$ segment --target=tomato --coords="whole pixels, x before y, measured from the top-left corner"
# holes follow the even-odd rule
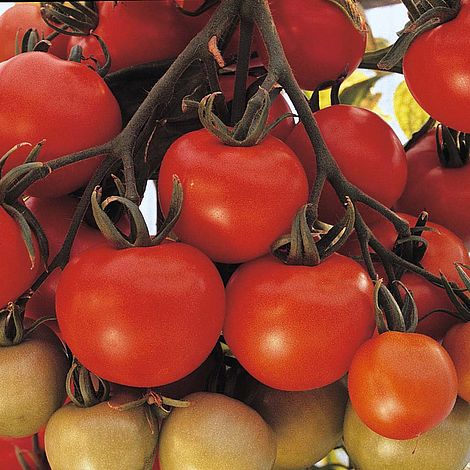
[[[321,84],[335,80],[342,76],[349,76],[359,65],[365,51],[367,35],[365,21],[361,16],[361,31],[356,27],[353,22],[341,8],[333,2],[328,0],[298,0],[294,2],[282,0],[269,0],[271,11],[288,61],[301,88],[309,90],[313,90]],[[267,64],[267,56],[264,46],[260,46],[259,50],[264,51],[263,58]],[[355,4],[351,6],[357,8]]]
[[[40,12],[40,6],[39,2],[23,2],[15,4],[5,11],[0,16],[0,61],[5,61],[15,55],[16,36],[19,31],[19,40],[21,46],[21,41],[24,34],[28,29],[33,28],[37,30],[40,38],[45,38],[54,31],[43,21]],[[60,57],[65,58],[68,38],[64,35],[60,35],[51,41],[52,45],[48,51]]]
[[[134,65],[174,58],[182,51],[207,20],[205,15],[201,23],[201,18],[187,16],[178,11],[173,0],[161,0],[159,1],[140,1],[98,2],[99,23],[94,32],[102,38],[106,44],[111,57],[111,72]],[[103,51],[95,37],[72,37],[69,42],[69,50],[76,45],[80,45],[83,49],[83,55],[87,57],[94,56],[102,65],[104,61]],[[185,0],[183,7],[191,11],[198,4],[198,0]]]
[[[389,331],[367,341],[357,351],[352,361],[348,376],[348,387],[350,399],[355,412],[368,427],[382,436],[392,439],[411,439],[435,427],[449,415],[455,403],[457,394],[457,377],[455,368],[449,355],[439,343],[430,337],[416,333],[404,333]]]
[[[38,246],[35,238],[33,238],[35,249],[36,258],[33,266],[29,254],[18,223],[0,205],[0,225],[2,232],[0,239],[0,277],[2,281],[0,285],[0,308],[5,306],[9,301],[14,301],[30,287],[42,269]]]
[[[265,386],[250,378],[242,380],[240,395],[245,403],[257,411],[272,428],[276,436],[277,452],[274,470],[293,470],[309,468],[328,454],[338,443],[341,439],[345,409],[348,395],[344,386],[338,382],[322,388],[301,392],[287,392],[273,389]]]
[[[194,393],[184,399],[190,402],[190,406],[183,408],[174,408],[168,417],[164,420],[159,440],[159,459],[163,470],[215,470],[224,469],[239,470],[272,469],[276,454],[276,445],[273,431],[258,413],[239,401],[220,394],[210,393]]]
[[[299,391],[321,387],[340,379],[347,371],[353,356],[358,347],[372,335],[374,328],[373,286],[364,269],[357,263],[339,254],[334,254],[317,266],[288,266],[270,255],[242,265],[233,275],[227,286],[226,318],[223,331],[227,343],[241,364],[251,375],[264,384],[280,390]]]
[[[470,79],[470,66],[464,56],[462,46],[469,37],[470,15],[470,5],[466,2],[462,2],[461,10],[456,18],[421,34],[412,42],[403,59],[403,71],[406,82],[413,96],[423,109],[435,119],[454,129],[465,132],[470,132],[470,119],[466,110],[470,104],[470,97],[467,84]]]
[[[329,150],[347,179],[366,193],[388,207],[393,206],[403,192],[406,183],[407,173],[406,156],[400,141],[390,126],[377,115],[369,110],[347,105],[335,105],[313,113]],[[306,171],[310,186],[313,186],[316,174],[316,163],[315,154],[303,124],[298,124],[291,133],[286,142],[299,157]],[[320,202],[320,217],[323,221],[334,223],[340,218],[344,211],[332,186],[326,183]],[[368,221],[379,219],[379,214],[359,204],[359,208]]]
[[[25,470],[20,464],[16,454],[16,448],[21,451],[23,456],[32,469],[36,469],[35,463],[30,456],[33,452],[33,441],[32,437],[27,437],[23,438],[0,438],[0,463],[2,464],[2,468],[9,470]],[[44,435],[44,431],[41,431],[39,436],[40,440],[40,445],[43,445]]]
[[[268,126],[287,113],[293,113],[288,103],[282,94],[279,94],[274,100],[271,105],[267,122]],[[294,117],[286,117],[277,125],[272,130],[270,134],[282,140],[286,139],[292,131],[294,127]],[[219,79],[221,90],[224,95],[227,103],[233,100],[233,90],[235,79],[235,75],[220,75]],[[251,85],[256,79],[256,77],[248,76],[247,86]]]
[[[258,257],[268,252],[272,243],[280,236],[288,231],[298,209],[306,202],[308,195],[307,181],[301,165],[294,153],[280,140],[270,136],[254,147],[234,147],[225,145],[204,128],[184,135],[174,142],[165,155],[161,166],[158,183],[159,197],[163,212],[167,213],[171,197],[173,174],[178,175],[183,186],[184,196],[182,212],[174,231],[181,240],[199,248],[215,261],[226,263],[237,263]]]
[[[470,323],[464,323],[453,326],[447,333],[444,338],[443,343],[444,348],[447,350],[455,365],[458,378],[458,392],[459,396],[468,402],[470,402],[470,329]]]
[[[356,468],[363,470],[424,470],[450,470],[463,469],[470,459],[470,405],[458,399],[451,413],[441,424],[416,438],[407,440],[392,440],[379,435],[367,427],[360,419],[349,404],[347,408],[344,425],[344,444],[350,457],[353,461]]]
[[[427,211],[435,222],[443,225],[453,231],[465,242],[466,246],[470,248],[470,219],[468,215],[467,205],[470,197],[470,165],[466,165],[460,168],[448,168],[441,166],[437,152],[435,131],[431,131],[413,147],[406,154],[408,162],[408,179],[405,191],[397,203],[397,208],[402,211],[412,213],[417,213],[423,210]]]
[[[88,408],[81,408],[69,403],[57,411],[48,422],[45,435],[45,448],[47,457],[51,467],[55,470],[108,469],[145,470],[151,470],[155,456],[158,434],[151,426],[148,420],[143,407],[122,411],[110,406],[107,401]],[[158,425],[153,423],[154,428]]]
[[[439,340],[445,335],[446,331],[458,321],[453,317],[443,312],[436,312],[428,316],[431,311],[438,309],[455,310],[444,289],[433,285],[417,274],[406,272],[401,279],[412,292],[417,306],[420,320],[417,328],[417,332],[428,335]],[[454,233],[439,225],[428,221],[427,225],[434,231],[424,231],[421,236],[428,241],[428,247],[420,263],[425,269],[437,276],[441,272],[451,281],[461,284],[458,274],[455,269],[454,262],[469,264],[470,258],[463,243]],[[396,231],[391,223],[383,219],[381,221],[371,225],[370,228],[380,242],[388,249],[392,249],[397,237]],[[360,256],[360,247],[354,234],[348,242],[343,253],[352,256]],[[408,221],[414,227],[417,218],[406,214],[398,213],[400,217]],[[380,276],[385,276],[382,266],[377,262],[376,267]]]
[[[65,386],[65,378],[70,365],[62,344],[52,331],[44,325],[41,325],[22,342],[13,346],[0,347],[0,374],[2,378],[0,382],[0,436],[19,437],[29,436],[39,431],[46,423],[53,412],[63,404],[66,395]]]
[[[56,293],[56,310],[59,326],[64,339],[78,360],[87,368],[104,379],[124,385],[147,387],[162,385],[181,379],[197,368],[208,356],[219,338],[224,316],[224,287],[217,270],[207,257],[198,250],[186,244],[170,242],[154,247],[118,250],[102,245],[89,249],[70,262],[63,271]]]
[[[40,52],[29,52],[14,57],[0,64],[0,155],[4,153],[19,142],[28,141],[34,144],[46,138],[38,160],[47,161],[93,146],[105,143],[119,133],[121,126],[121,117],[118,103],[101,77],[83,64],[61,60],[51,55]],[[66,194],[86,184],[100,163],[102,158],[96,157],[58,170],[41,181],[29,188],[28,193],[35,196],[52,197]],[[23,148],[11,155],[5,166],[5,171],[24,162],[28,150]]]

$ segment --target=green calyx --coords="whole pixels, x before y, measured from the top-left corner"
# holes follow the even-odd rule
[[[83,36],[87,35],[98,26],[99,20],[99,16],[97,11],[95,2],[80,2],[72,1],[65,4],[61,2],[41,2],[41,14],[44,21],[56,32],[62,34],[78,36]]]
[[[343,10],[343,11],[348,17],[354,25],[357,30],[363,32],[367,32],[367,26],[363,16],[355,0],[328,0],[333,3]]]
[[[15,41],[15,55],[22,53],[35,51],[38,52],[48,52],[48,51],[52,44],[49,40],[40,37],[37,30],[32,28],[27,30],[23,36],[20,42],[19,30],[17,33]]]
[[[470,134],[468,134],[451,129],[441,124],[439,124],[436,129],[436,146],[441,166],[445,168],[460,168],[466,165],[469,161],[470,149]]]

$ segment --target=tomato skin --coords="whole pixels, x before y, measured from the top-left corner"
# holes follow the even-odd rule
[[[407,272],[401,278],[402,282],[411,290],[418,309],[419,323],[416,331],[440,340],[450,328],[459,321],[455,318],[443,312],[436,312],[427,316],[432,311],[438,309],[455,310],[444,289],[435,286],[417,274]],[[455,261],[468,265],[470,261],[468,253],[462,241],[453,233],[442,226],[429,221],[426,225],[435,230],[423,232],[422,237],[428,241],[428,246],[425,254],[420,263],[427,270],[438,277],[440,271],[451,281],[462,284],[454,265]],[[391,223],[383,219],[379,222],[369,225],[372,231],[380,242],[388,249],[392,249],[397,237],[396,231]],[[342,252],[350,256],[357,256],[361,254],[357,238],[353,235]],[[413,227],[418,219],[407,214],[397,213],[400,217],[408,221]],[[377,263],[376,268],[381,276],[386,277],[382,265]]]
[[[2,281],[0,284],[0,308],[5,306],[9,301],[14,301],[30,287],[42,269],[37,242],[33,239],[35,247],[36,259],[33,267],[19,226],[7,212],[0,205],[0,225],[2,233],[0,239],[0,278]]]
[[[4,153],[19,142],[28,141],[34,145],[41,140],[47,139],[37,160],[47,161],[96,145],[103,144],[118,134],[121,128],[121,116],[118,103],[101,77],[83,64],[65,61],[51,55],[40,52],[29,52],[14,57],[0,64],[0,100],[1,104],[0,117],[0,155]],[[99,156],[58,170],[28,189],[28,194],[40,197],[53,197],[66,194],[86,184],[102,160]],[[28,151],[27,147],[23,147],[10,156],[6,163],[4,172],[23,163]]]
[[[454,326],[447,332],[442,343],[452,359],[456,368],[458,379],[458,395],[469,403],[470,401],[470,323],[462,323]]]
[[[97,375],[113,382],[138,387],[152,387],[176,381],[192,372],[207,358],[217,341],[222,327],[224,311],[224,288],[218,272],[208,258],[196,249],[188,245],[171,242],[155,247],[118,250],[102,245],[89,249],[70,262],[63,271],[56,293],[56,309],[59,326],[65,341],[81,363]]]
[[[468,215],[467,205],[470,198],[470,165],[466,165],[460,168],[446,168],[441,166],[437,152],[435,131],[432,131],[407,152],[408,168],[408,179],[405,191],[397,203],[397,208],[401,211],[412,213],[417,213],[423,210],[427,211],[435,222],[443,225],[451,230],[462,239],[468,248],[470,247],[470,219]]]
[[[336,253],[315,267],[289,266],[269,255],[242,265],[234,274],[226,287],[227,298],[224,336],[229,346],[241,364],[251,375],[264,384],[276,389],[290,391],[301,391],[322,387],[339,379],[347,372],[354,353],[364,341],[371,337],[375,326],[373,300],[373,285],[360,264]]]
[[[22,438],[0,438],[0,462],[5,470],[24,470],[20,464],[16,455],[15,448],[17,447],[19,450],[24,451],[22,455],[26,458],[27,463],[33,468],[35,468],[35,464],[29,457],[29,453],[34,451],[33,448],[33,442],[32,437],[26,437]],[[41,430],[39,436],[40,442],[40,446],[43,447],[44,439],[44,430]]]
[[[470,120],[467,110],[470,105],[470,97],[468,93],[468,85],[470,78],[470,67],[462,51],[462,44],[469,40],[470,14],[470,5],[462,1],[462,7],[456,18],[421,34],[412,42],[403,59],[403,73],[407,84],[413,96],[423,109],[435,119],[454,129],[465,132],[470,132]]]
[[[16,34],[19,30],[19,40],[21,45],[22,37],[27,30],[33,28],[38,31],[40,38],[46,37],[54,31],[43,21],[40,12],[40,3],[24,2],[14,4],[14,5],[0,15],[0,62],[9,59],[15,55]],[[62,58],[66,58],[66,50],[68,38],[64,35],[60,35],[51,41],[52,45],[49,50],[50,53]]]
[[[415,333],[403,333],[390,331],[373,338],[363,344],[356,353],[352,361],[348,376],[348,391],[353,408],[364,423],[375,432],[390,439],[411,439],[435,427],[449,415],[455,403],[457,394],[457,375],[450,356],[438,342],[427,336]]]
[[[400,141],[389,125],[377,115],[369,110],[347,105],[334,105],[313,113],[329,150],[347,179],[366,193],[388,207],[393,206],[403,192],[406,183],[407,173],[406,156]],[[316,173],[316,156],[303,124],[298,124],[291,133],[286,142],[298,156],[306,171],[310,186],[314,184]],[[334,224],[342,215],[344,211],[332,186],[327,181],[320,202],[320,219]],[[369,221],[378,220],[380,215],[360,204],[359,208]]]
[[[367,35],[364,22],[364,31],[359,31],[343,11],[331,1],[325,0],[300,0],[288,2],[284,0],[270,0],[269,5],[288,61],[301,88],[309,90],[313,90],[322,83],[335,80],[345,73],[349,76],[359,65],[365,51]],[[257,48],[262,52],[263,59],[267,64],[267,56],[264,45]]]
[[[180,13],[172,0],[160,0],[158,1],[120,1],[115,3],[107,1],[98,2],[99,23],[94,32],[104,40],[108,48],[111,58],[111,65],[110,72],[134,65],[174,58],[182,51],[192,38],[202,27],[207,19],[207,14],[202,18],[193,18]],[[92,36],[85,37],[71,37],[68,44],[68,50],[77,45],[81,46],[85,57],[93,56],[103,65],[104,57],[98,41]],[[197,0],[185,0],[183,7],[192,10],[198,4]]]
[[[215,261],[226,263],[239,263],[267,254],[271,245],[279,236],[290,231],[292,221],[298,209],[307,202],[308,192],[307,180],[303,168],[294,153],[282,142],[271,135],[254,147],[232,147],[224,144],[206,130],[202,129],[186,134],[173,143],[165,155],[161,166],[158,183],[160,203],[165,214],[168,210],[171,197],[173,175],[178,175],[183,186],[184,198],[182,212],[174,231],[183,241],[199,248]]]

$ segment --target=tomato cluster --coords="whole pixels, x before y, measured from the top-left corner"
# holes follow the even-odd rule
[[[432,61],[421,62],[425,51],[444,35],[450,49],[467,24],[467,3],[450,22],[418,37],[405,54],[402,69],[412,92],[430,115],[459,130],[445,133],[457,141],[441,143],[442,129],[430,131],[407,151],[387,122],[369,109],[337,103],[311,113],[302,91],[336,87],[360,65],[366,49],[367,27],[361,11],[353,1],[305,0],[233,1],[164,0],[15,5],[0,17],[0,188],[0,468],[49,466],[52,470],[158,469],[163,470],[297,470],[311,468],[342,443],[355,469],[461,469],[470,458],[470,297],[469,218],[466,213],[466,118],[451,109],[449,117],[433,104],[439,98],[418,82],[420,67],[436,68]],[[151,236],[137,204],[149,178],[157,183],[158,232]],[[14,55],[15,44],[32,27],[42,41],[24,40],[30,50]],[[442,152],[458,152],[461,168],[441,168]],[[244,5],[249,5],[259,27],[253,33]],[[239,50],[226,40],[233,33],[240,41]],[[219,2],[219,24],[209,19]],[[469,67],[458,60],[455,69],[463,75]],[[468,93],[453,89],[458,98],[464,103]],[[286,95],[288,91],[300,120],[296,119]]]

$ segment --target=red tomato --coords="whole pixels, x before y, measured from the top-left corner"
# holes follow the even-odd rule
[[[407,152],[408,168],[408,181],[404,192],[397,204],[397,208],[402,211],[412,213],[417,213],[423,210],[428,212],[434,221],[450,229],[462,238],[467,247],[470,248],[470,218],[467,208],[470,197],[470,165],[466,165],[460,168],[448,168],[441,166],[437,152],[435,132],[434,129]]]
[[[4,153],[19,142],[28,141],[34,144],[46,138],[38,160],[48,161],[73,152],[104,143],[118,134],[121,128],[121,116],[118,103],[100,76],[83,64],[61,60],[51,55],[40,52],[31,52],[18,55],[0,64],[0,155]],[[86,184],[100,163],[102,158],[96,157],[58,170],[33,186],[28,190],[28,194],[44,197],[52,197],[66,194]],[[28,150],[24,147],[9,157],[5,166],[5,172],[23,162]]]
[[[21,41],[24,34],[28,29],[33,28],[37,30],[40,38],[45,38],[54,31],[43,21],[40,12],[40,6],[39,2],[21,2],[14,5],[4,12],[0,17],[0,61],[7,60],[15,55],[16,34],[19,32],[19,40],[21,46]],[[64,35],[60,35],[51,41],[52,45],[49,51],[54,54],[65,59],[68,37]]]
[[[111,58],[111,72],[133,65],[174,58],[182,51],[192,38],[202,27],[207,20],[207,16],[193,18],[183,14],[177,9],[173,0],[161,0],[159,1],[140,1],[98,2],[99,16],[99,23],[94,32],[104,40],[108,48]],[[71,37],[68,46],[69,50],[76,45],[80,45],[83,49],[83,55],[87,57],[94,56],[101,64],[105,63],[101,47],[94,37],[86,37]],[[185,0],[183,7],[189,10],[194,10],[198,5],[198,0]]]
[[[293,113],[288,103],[282,94],[279,94],[274,100],[271,105],[267,122],[267,126],[276,121],[280,117],[288,113]],[[284,119],[271,131],[271,135],[285,141],[293,129],[295,124],[293,116]],[[233,96],[235,77],[234,75],[221,75],[219,79],[221,90],[224,95],[227,103],[233,100]],[[248,76],[247,86],[251,85],[252,83],[256,81],[256,77]]]
[[[2,464],[2,468],[6,470],[23,470],[23,468],[20,464],[16,455],[15,448],[16,447],[20,450],[25,451],[22,455],[33,469],[37,468],[29,455],[33,450],[32,442],[32,437],[26,437],[24,438],[0,438],[0,463]],[[44,447],[44,430],[42,430],[39,437],[41,446]]]
[[[369,110],[347,105],[335,105],[313,113],[329,150],[347,179],[369,195],[389,207],[395,203],[402,193],[406,183],[407,170],[405,153],[401,144],[391,127],[377,115]],[[291,133],[286,142],[299,157],[305,168],[310,185],[313,186],[316,174],[315,154],[303,124],[298,124]],[[325,221],[334,223],[345,213],[332,186],[326,183],[320,202],[320,218]],[[366,216],[368,221],[376,220],[381,216],[360,204],[361,213]]]
[[[463,323],[454,326],[448,331],[443,341],[443,345],[452,359],[456,368],[458,380],[458,392],[459,396],[468,402],[470,402],[470,323]]]
[[[341,255],[334,254],[316,267],[286,265],[272,256],[263,257],[243,265],[234,273],[227,286],[226,318],[223,331],[227,343],[243,367],[255,378],[266,385],[280,390],[297,391],[322,387],[339,379],[347,372],[354,353],[364,341],[371,337],[375,327],[372,283],[363,268],[357,263]]]
[[[0,205],[0,225],[1,229],[0,246],[0,278],[2,281],[0,284],[0,308],[5,306],[9,301],[14,301],[30,287],[42,269],[38,246],[34,238],[36,259],[33,267],[19,226],[5,210]]]
[[[56,293],[56,312],[63,338],[79,361],[91,371],[107,380],[121,384],[140,387],[148,387],[162,385],[181,379],[197,368],[208,356],[219,338],[224,316],[224,287],[216,268],[200,251],[188,245],[171,242],[155,247],[118,250],[102,245],[89,249],[71,261],[63,271]]]
[[[249,260],[267,253],[271,245],[278,237],[287,232],[298,209],[307,201],[308,193],[307,181],[301,165],[294,153],[280,140],[269,136],[256,146],[248,147],[234,147],[225,145],[204,128],[182,136],[169,148],[163,160],[158,180],[159,196],[163,211],[167,213],[171,197],[173,174],[179,175],[184,193],[183,208],[174,232],[184,241],[199,248],[215,261],[227,263],[237,263]]]
[[[444,289],[435,286],[418,275],[408,272],[403,275],[401,280],[412,292],[417,305],[419,318],[427,317],[420,321],[417,328],[417,332],[431,336],[436,339],[441,339],[449,328],[458,322],[455,318],[443,312],[437,312],[427,316],[432,310],[439,309],[455,310]],[[427,225],[436,231],[424,231],[422,237],[428,241],[428,246],[425,254],[420,263],[425,269],[438,277],[440,271],[451,281],[461,284],[458,274],[453,263],[458,262],[465,264],[470,264],[470,259],[467,251],[462,241],[454,233],[439,225],[428,221]],[[397,237],[396,231],[391,223],[383,219],[370,226],[371,230],[382,244],[388,249],[392,249]],[[343,252],[349,256],[360,256],[360,250],[357,240],[353,235]],[[414,226],[417,218],[400,212],[398,215],[409,222],[410,226]],[[384,269],[377,265],[380,275],[385,276]]]
[[[348,387],[351,403],[358,416],[374,432],[391,439],[412,439],[433,428],[443,421],[451,412],[456,400],[457,392],[457,375],[451,359],[443,347],[436,341],[424,335],[413,333],[403,333],[391,331],[382,334],[364,343],[356,353],[350,367],[348,377]]]
[[[411,44],[404,56],[403,63],[403,71],[406,82],[413,96],[423,109],[435,119],[454,129],[470,133],[470,119],[467,110],[470,105],[470,96],[468,92],[468,84],[470,80],[470,66],[461,46],[470,40],[470,5],[466,2],[462,2],[461,10],[456,18],[419,35]]]
[[[362,20],[362,31],[358,30],[352,21],[338,5],[328,0],[299,0],[295,1],[275,0],[269,0],[271,11],[286,55],[295,77],[302,89],[313,90],[322,83],[336,80],[341,76],[350,75],[359,65],[365,51],[367,35],[365,21]],[[267,64],[267,56],[264,46],[260,46],[257,50],[264,51],[264,60]]]

